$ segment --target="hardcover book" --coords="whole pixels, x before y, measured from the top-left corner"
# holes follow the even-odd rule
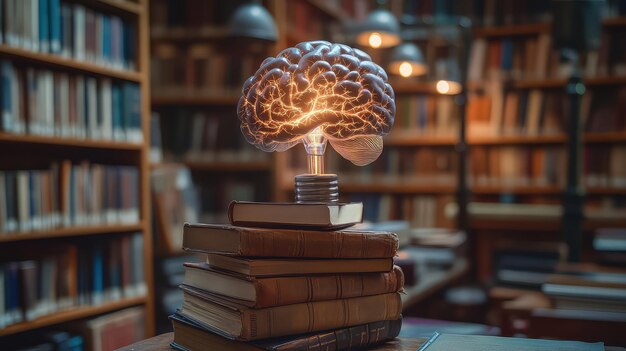
[[[178,349],[191,351],[211,349],[227,351],[254,351],[258,350],[275,351],[304,351],[317,350],[338,351],[359,349],[377,344],[396,337],[400,331],[402,323],[401,319],[374,322],[351,327],[317,333],[299,335],[250,343],[243,343],[228,339],[216,334],[210,330],[195,322],[178,314],[170,316],[174,330],[174,340],[171,346]]]
[[[334,230],[346,228],[362,221],[363,203],[338,203],[334,204],[322,203],[288,203],[232,201],[229,207],[228,214],[231,225],[240,226],[263,227],[277,228],[282,227],[296,228],[300,227],[313,228],[321,230]]]
[[[220,295],[225,299],[230,299],[248,307],[259,308],[278,306],[309,302],[349,298],[399,292],[403,290],[404,278],[401,268],[395,266],[391,272],[304,276],[258,278],[214,269],[205,263],[185,263],[185,276],[182,284],[216,294]]]
[[[392,293],[372,296],[305,303],[259,309],[253,309],[222,299],[218,296],[196,289],[181,285],[184,295],[184,301],[180,314],[227,338],[245,341],[255,340],[320,331],[358,325],[384,320],[395,320],[400,318],[402,303],[399,293]]]
[[[393,266],[393,258],[365,259],[270,259],[244,258],[225,256],[213,254],[207,254],[207,262],[211,267],[250,276],[283,276],[316,274],[347,273],[386,272],[391,270]]]
[[[308,230],[251,228],[240,227],[225,225],[193,224],[185,223],[183,233],[183,248],[188,251],[238,256],[259,257],[291,257],[314,258],[390,258],[396,255],[398,247],[398,238],[396,234],[382,231],[355,230],[351,229],[327,232]]]

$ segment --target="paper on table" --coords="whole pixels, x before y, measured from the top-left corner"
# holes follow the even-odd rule
[[[604,351],[604,346],[602,342],[594,343],[589,343],[574,341],[564,341],[522,338],[485,336],[446,334],[441,334],[437,333],[417,351],[447,351],[452,350],[475,351]]]

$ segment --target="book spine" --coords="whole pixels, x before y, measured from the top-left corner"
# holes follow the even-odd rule
[[[244,340],[253,340],[339,328],[369,323],[382,320],[395,320],[400,317],[402,302],[398,293],[387,294],[339,300],[324,301],[262,309],[251,309],[242,311],[242,322],[243,326],[240,337]]]
[[[357,231],[351,232],[331,232],[323,234],[302,231],[298,233],[277,231],[265,232],[261,235],[257,233],[243,229],[240,233],[241,247],[241,255],[246,256],[271,257],[273,256],[294,257],[344,258],[387,258],[392,257],[396,254],[398,247],[398,237],[389,233],[361,233]]]
[[[270,349],[272,351],[296,351],[327,350],[339,351],[346,350],[355,350],[375,345],[398,336],[401,328],[402,323],[401,319],[386,321],[380,321],[348,328],[340,329],[330,332],[313,335],[275,346]]]
[[[255,280],[255,285],[257,300],[254,308],[263,308],[275,306],[281,306],[309,302],[341,299],[376,295],[397,292],[403,290],[404,275],[399,267],[395,266],[391,272],[364,274],[329,275],[301,277],[283,277],[260,279]]]

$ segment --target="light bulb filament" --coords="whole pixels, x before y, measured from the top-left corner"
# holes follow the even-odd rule
[[[324,174],[324,154],[327,142],[326,138],[324,136],[320,126],[319,126],[307,134],[303,140],[304,146],[307,153],[307,159],[309,174]]]

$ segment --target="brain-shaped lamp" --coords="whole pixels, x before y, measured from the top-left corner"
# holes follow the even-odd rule
[[[324,41],[312,41],[298,44],[264,60],[257,72],[244,83],[242,96],[238,105],[238,115],[241,122],[241,130],[248,142],[265,151],[284,151],[303,141],[309,160],[309,174],[323,174],[323,155],[327,140],[340,155],[357,165],[366,165],[378,158],[383,149],[382,136],[387,134],[393,125],[395,114],[394,92],[387,80],[386,72],[371,60],[370,56],[362,51],[342,44],[334,44]]]

